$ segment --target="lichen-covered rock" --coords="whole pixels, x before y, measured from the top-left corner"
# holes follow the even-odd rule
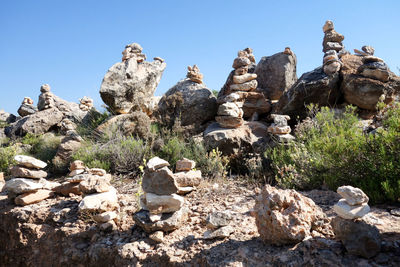
[[[100,90],[100,94],[102,99],[115,114],[125,114],[136,110],[140,110],[140,104],[145,99],[153,96],[157,86],[161,79],[163,71],[166,67],[166,63],[158,60],[151,62],[138,62],[136,57],[132,57],[123,62],[119,62],[113,65],[104,76]]]
[[[254,209],[254,213],[258,230],[260,234],[261,238],[264,242],[279,245],[296,243],[300,242],[305,238],[313,235],[314,230],[320,235],[329,236],[333,235],[329,220],[322,210],[310,199],[293,190],[285,190],[277,189],[267,184],[263,189],[261,193],[256,199],[256,203]]]
[[[297,59],[295,53],[287,54],[283,52],[266,57],[262,57],[256,67],[255,72],[257,75],[258,87],[269,99],[273,100],[277,100],[280,98],[284,91],[288,90],[297,80],[296,67],[297,63]]]
[[[177,84],[167,91],[158,104],[158,116],[161,122],[171,127],[178,119],[181,126],[187,126],[191,125],[197,130],[194,132],[200,132],[205,129],[201,126],[206,123],[213,120],[217,112],[217,101],[211,90],[203,83],[194,82],[188,78],[178,82]]]

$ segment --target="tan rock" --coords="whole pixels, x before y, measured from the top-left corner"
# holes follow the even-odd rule
[[[195,188],[190,186],[186,186],[188,187],[178,187],[178,189],[177,194],[180,195],[184,195],[189,193],[195,190]]]
[[[228,103],[221,104],[218,108],[217,114],[220,116],[228,116],[240,118],[243,117],[243,112],[241,108],[239,107],[237,103],[233,102],[226,102]]]
[[[87,178],[79,183],[79,187],[80,191],[86,194],[99,193],[106,192],[110,190],[111,186],[109,180],[104,177],[100,176],[92,175]]]
[[[69,171],[70,169],[70,171],[79,170],[83,170],[85,169],[85,165],[83,161],[79,160],[77,160],[73,161],[70,165]]]
[[[97,223],[103,223],[108,222],[117,218],[117,213],[113,211],[108,211],[106,212],[102,212],[104,213],[94,215],[93,218]]]
[[[329,237],[333,236],[333,232],[328,218],[322,210],[310,199],[293,190],[283,190],[277,189],[267,184],[263,189],[261,193],[256,199],[256,203],[254,209],[254,214],[256,219],[256,223],[261,239],[265,242],[278,245],[296,243],[300,242],[311,235],[314,230],[324,236]]]
[[[5,187],[8,191],[16,194],[20,194],[30,192],[32,192],[43,188],[43,185],[35,180],[23,178],[13,178],[15,179],[8,180],[5,185]]]
[[[222,128],[237,128],[243,125],[244,121],[241,117],[237,118],[238,117],[224,116],[216,116],[215,119],[219,124]]]
[[[364,56],[366,57],[362,57],[362,61],[364,64],[376,62],[384,62],[384,60],[378,57],[374,56]]]
[[[3,183],[5,182],[4,177],[4,173],[2,172],[0,172],[0,182]]]
[[[71,171],[68,175],[69,177],[73,177],[80,174],[84,173],[86,171],[83,169],[79,169]]]
[[[42,170],[36,170],[28,169],[23,167],[17,166],[15,166],[10,169],[10,172],[13,177],[29,178],[38,179],[47,177],[47,172],[46,172]]]
[[[110,232],[117,229],[117,227],[114,221],[112,220],[101,224],[99,227],[101,231],[106,232]]]
[[[257,80],[254,80],[240,84],[234,84],[230,85],[230,89],[233,91],[252,91],[256,89],[258,84]]]
[[[104,176],[108,173],[103,169],[99,168],[92,168],[90,169],[89,169],[88,173],[94,175],[100,176]]]
[[[143,202],[144,206],[141,207],[145,210],[148,210],[153,214],[167,213],[174,212],[180,210],[184,203],[184,198],[181,196],[175,194],[167,195],[158,195],[150,193],[146,193],[144,196]]]
[[[56,193],[61,194],[64,196],[69,196],[72,194],[79,195],[83,194],[82,193],[79,187],[79,183],[73,183],[65,182],[60,185],[60,186],[53,188],[53,191]]]
[[[158,157],[152,157],[147,163],[147,167],[150,171],[154,171],[161,168],[170,166],[170,164],[166,161]]]
[[[251,64],[251,62],[247,57],[243,56],[244,57],[239,57],[235,58],[235,59],[232,66],[234,69],[238,69],[238,68],[247,66]]]
[[[51,88],[49,84],[43,84],[40,89],[41,92],[43,93],[50,92]]]
[[[199,170],[193,171],[195,170],[190,170],[192,171],[183,172],[179,172],[174,174],[176,183],[177,183],[179,187],[186,187],[191,186],[189,187],[197,186],[201,183],[202,177],[201,171]]]
[[[174,175],[171,170],[167,167],[162,168],[157,170],[153,172],[146,170],[142,180],[142,187],[143,191],[147,193],[151,193],[161,195],[169,195],[177,192],[178,186],[174,178]]]
[[[176,166],[176,172],[187,171],[189,171],[196,167],[196,162],[192,160],[186,159],[188,158],[184,158],[181,160],[177,161]]]
[[[14,158],[14,159],[17,163],[19,166],[28,167],[26,168],[42,169],[46,167],[47,165],[46,163],[42,161],[29,156],[23,155],[16,155]]]
[[[101,193],[97,193],[85,196],[79,204],[77,208],[81,211],[94,211],[101,212],[117,210],[119,207],[117,194],[117,190],[113,187],[112,186],[108,192]]]
[[[149,238],[157,242],[162,243],[164,239],[164,233],[161,231],[157,231],[149,235]]]
[[[233,78],[233,82],[236,84],[243,84],[243,83],[251,81],[257,78],[257,74],[249,73],[245,73],[247,74],[239,75],[234,75]]]
[[[323,28],[323,32],[326,33],[327,31],[334,30],[334,25],[332,21],[328,20],[327,20],[324,25]]]
[[[364,68],[360,74],[365,77],[366,77],[378,80],[384,82],[385,82],[389,81],[390,75],[388,71],[387,70],[375,69]]]
[[[248,73],[248,66],[243,66],[241,67],[240,67],[236,69],[235,69],[234,73],[236,74],[234,75],[243,75],[247,73]]]
[[[324,72],[328,75],[331,75],[340,71],[341,65],[339,61],[335,61],[337,62],[333,62],[329,64],[324,65],[323,68]]]
[[[35,192],[25,193],[15,198],[15,204],[23,206],[28,205],[39,202],[48,198],[52,196],[53,194],[54,193],[50,190],[40,189],[39,190]]]
[[[290,126],[276,126],[272,125],[268,127],[267,131],[273,134],[287,134],[291,132],[291,130]]]
[[[202,83],[203,78],[203,74],[201,74],[199,69],[196,64],[192,66],[194,67],[188,66],[187,78],[188,78],[192,81],[198,83]]]

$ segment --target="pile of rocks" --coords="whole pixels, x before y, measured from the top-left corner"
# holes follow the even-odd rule
[[[294,136],[290,135],[291,129],[289,125],[288,127],[287,121],[291,118],[287,115],[271,114],[270,117],[274,122],[267,128],[267,131],[272,134],[277,138],[279,142],[287,142],[294,139]]]
[[[372,55],[367,55],[369,56],[363,56],[362,59],[363,65],[362,65],[358,68],[357,73],[365,77],[381,81],[382,82],[388,82],[389,80],[390,74],[389,69],[386,63],[380,58],[376,57]]]
[[[185,222],[188,216],[188,208],[184,206],[184,197],[177,194],[183,194],[193,190],[193,187],[201,183],[201,172],[193,170],[195,164],[192,160],[184,159],[177,162],[176,167],[177,173],[175,174],[167,167],[171,165],[166,161],[158,157],[154,157],[148,161],[142,182],[142,188],[144,193],[140,198],[140,205],[143,209],[135,213],[134,218],[136,224],[143,228],[146,232],[151,233],[156,232],[150,236],[157,241],[161,241],[163,236],[163,232],[169,232],[176,229]]]
[[[341,186],[336,191],[343,197],[333,208],[338,215],[331,222],[335,235],[343,244],[348,252],[351,254],[357,255],[368,258],[375,256],[380,252],[381,246],[381,240],[379,230],[373,225],[367,223],[360,219],[364,216],[371,210],[368,204],[369,198],[361,189],[350,186]]]
[[[43,178],[47,177],[47,172],[41,170],[46,167],[46,163],[32,157],[23,155],[18,155],[13,158],[17,162],[17,166],[13,166],[10,170],[11,176],[14,177],[6,182],[5,188],[7,189],[9,198],[15,200],[15,204],[23,206],[39,202],[52,196],[53,195],[52,188],[59,184],[50,182]]]
[[[225,92],[225,96],[218,99],[219,106],[216,118],[215,118],[222,128],[238,128],[244,123],[243,117],[244,113],[242,109],[246,95],[247,96],[246,92],[251,92],[257,89],[257,74],[248,73],[249,66],[252,62],[249,58],[250,56],[247,51],[243,50],[238,52],[238,57],[234,61],[232,66],[235,70],[232,79],[232,83]]]
[[[41,93],[41,94],[39,97],[39,101],[38,106],[39,110],[43,110],[48,109],[55,107],[55,103],[53,98],[53,94],[50,92],[51,88],[49,84],[43,84],[40,89]]]
[[[199,69],[197,65],[196,64],[192,66],[194,67],[188,66],[187,69],[188,67],[187,78],[189,78],[191,81],[202,84],[201,83],[203,82],[203,74],[201,74]]]
[[[323,59],[323,70],[327,75],[331,75],[336,73],[340,71],[342,65],[341,61],[340,61],[336,51],[334,50],[330,50],[326,52]]]
[[[84,96],[84,97],[80,99],[80,101],[79,108],[84,111],[88,111],[92,109],[93,105],[93,100],[90,98],[86,96]]]
[[[29,97],[25,97],[18,110],[19,111],[17,111],[20,116],[23,117],[33,114],[38,111],[37,107],[34,106],[33,104],[34,104],[33,100]]]
[[[371,46],[364,46],[360,49],[362,50],[354,49],[355,54],[359,56],[373,56],[375,51],[375,49]]]
[[[140,63],[146,60],[146,55],[142,53],[143,48],[137,43],[133,43],[125,46],[125,50],[122,53],[123,56],[122,59],[123,62],[129,59],[134,57],[136,58],[138,63]]]
[[[257,226],[261,239],[265,242],[279,245],[297,243],[308,237],[333,237],[333,232],[328,218],[321,208],[316,205],[313,200],[302,195],[294,190],[285,190],[277,189],[267,184],[257,197],[253,213],[255,217]]]
[[[329,21],[326,21],[323,27],[324,36],[323,43],[323,52],[325,53],[331,50],[334,50],[339,53],[339,55],[346,53],[344,46],[342,42],[344,40],[344,36],[343,35],[336,32],[334,28],[334,25],[332,21],[328,20]]]

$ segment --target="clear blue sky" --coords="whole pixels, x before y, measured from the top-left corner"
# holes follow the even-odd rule
[[[161,95],[186,75],[186,65],[197,64],[204,75],[204,81],[209,88],[219,90],[224,83],[238,50],[252,46],[257,61],[262,57],[283,51],[289,45],[298,57],[298,76],[320,65],[322,61],[322,27],[326,19],[334,20],[336,31],[345,35],[344,45],[351,51],[364,45],[372,45],[376,50],[375,54],[384,59],[395,73],[400,65],[399,45],[400,41],[400,0],[372,1],[264,1],[166,1],[125,1],[51,0],[47,1],[35,0],[1,0],[0,11],[0,108],[15,114],[24,96],[31,96],[37,105],[40,85],[48,82],[55,94],[69,101],[76,101],[85,95],[93,98],[97,107],[103,104],[99,95],[101,81],[108,68],[121,59],[121,53],[126,44],[134,42],[141,44],[148,59],[158,56],[166,59],[167,67],[155,95]]]

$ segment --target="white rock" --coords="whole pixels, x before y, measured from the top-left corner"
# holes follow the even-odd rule
[[[161,242],[159,243],[163,242],[164,237],[164,233],[161,231],[157,231],[149,235],[149,238],[157,242]]]
[[[168,166],[170,166],[170,164],[166,161],[158,157],[154,157],[150,159],[147,164],[147,168],[151,171],[154,171],[161,168]]]
[[[30,192],[32,192],[43,188],[43,185],[35,180],[23,178],[15,178],[6,182],[5,187],[9,192],[12,192],[16,194],[20,194]]]
[[[40,184],[42,184],[42,188],[47,190],[51,190],[59,186],[61,186],[61,184],[57,182],[49,181],[43,178],[42,177],[39,181]]]
[[[349,205],[356,205],[366,203],[368,203],[369,199],[368,197],[361,189],[350,186],[342,186],[337,189],[337,193],[341,195],[346,201]]]
[[[110,191],[102,193],[98,193],[86,196],[82,200],[79,204],[78,207],[80,211],[88,210],[91,211],[98,211],[102,212],[115,210],[119,208],[117,193],[117,191],[114,187],[110,187]]]
[[[179,172],[174,174],[175,180],[179,187],[197,186],[201,183],[202,179],[202,174],[200,170],[190,170],[192,171],[183,172]]]
[[[338,215],[339,216],[344,219],[353,219],[360,218],[367,214],[370,210],[369,204],[365,203],[358,205],[352,206],[347,203],[345,199],[340,199],[338,203],[334,205],[333,209]]]
[[[77,169],[72,171],[67,175],[70,177],[72,177],[83,173],[86,171],[83,169]]]
[[[117,219],[117,213],[113,211],[107,211],[109,212],[104,212],[100,214],[96,214],[93,218],[97,223],[104,223],[115,219],[116,217]]]
[[[233,227],[228,225],[220,228],[214,231],[210,230],[207,230],[203,235],[204,239],[208,239],[221,238],[229,237],[234,231],[234,229]]]
[[[221,104],[218,109],[218,115],[223,116],[228,116],[240,118],[243,116],[243,112],[238,106],[235,102],[226,102],[228,103]]]
[[[41,169],[46,167],[47,165],[46,163],[42,161],[29,156],[23,155],[16,155],[14,158],[14,159],[18,164],[18,165],[27,167],[28,168],[32,168]]]
[[[146,193],[143,200],[144,204],[143,209],[148,210],[153,214],[166,213],[177,211],[181,208],[184,203],[184,199],[183,197],[176,194],[168,195],[158,195],[151,193]]]

